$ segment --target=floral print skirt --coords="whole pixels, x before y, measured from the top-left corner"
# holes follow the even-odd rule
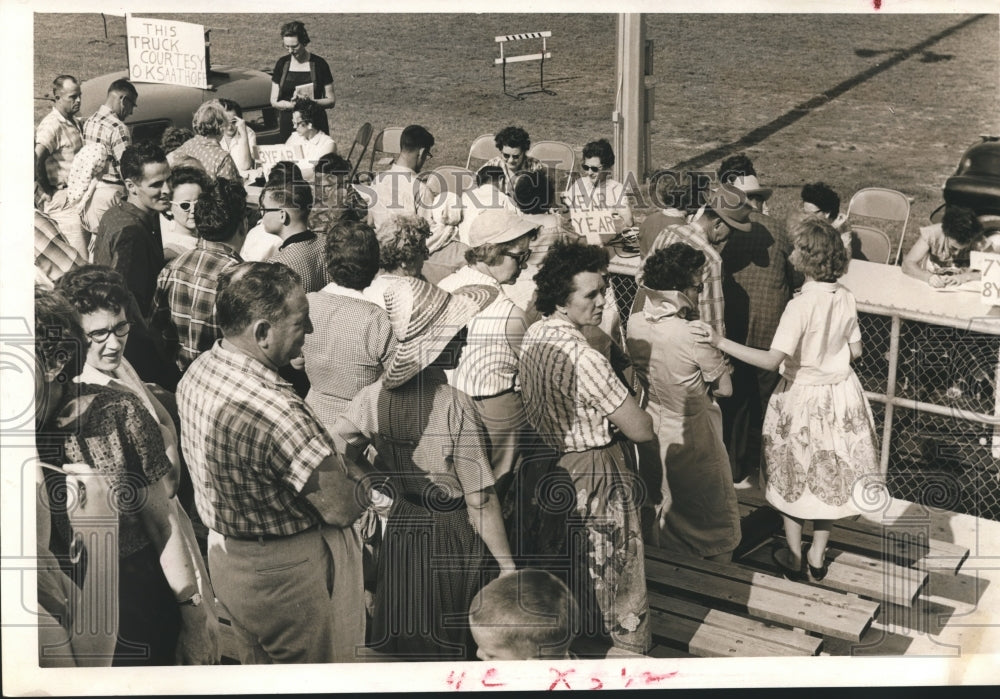
[[[505,524],[518,567],[542,568],[566,581],[580,605],[582,626],[579,636],[603,639],[632,652],[645,653],[652,647],[639,508],[642,492],[633,464],[632,444],[615,442],[604,447],[576,453],[557,454],[544,448],[528,451],[513,480],[504,505]]]
[[[836,519],[860,513],[861,493],[869,478],[879,475],[878,440],[872,413],[856,374],[852,373],[838,384],[809,385],[781,379],[769,401],[763,425],[763,438],[765,465],[765,498],[778,510],[792,517],[808,519]]]

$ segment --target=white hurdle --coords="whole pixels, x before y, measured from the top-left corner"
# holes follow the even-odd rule
[[[516,99],[522,99],[525,94],[543,93],[553,95],[557,93],[544,88],[544,61],[553,57],[547,46],[547,39],[552,36],[551,31],[542,31],[496,36],[494,41],[499,44],[501,57],[494,59],[494,65],[501,65],[503,76],[503,89],[505,94]],[[540,82],[539,89],[515,93],[508,92],[506,81],[506,64],[533,60],[540,60]],[[507,42],[534,39],[542,39],[541,52],[510,56],[505,54],[504,47]]]

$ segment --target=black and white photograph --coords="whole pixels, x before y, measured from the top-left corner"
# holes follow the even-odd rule
[[[0,30],[8,64],[0,122],[0,455],[2,459],[3,681],[4,696],[413,692],[956,686],[1000,685],[1000,17],[994,0],[707,0],[703,2],[408,2],[179,2],[1,1]]]

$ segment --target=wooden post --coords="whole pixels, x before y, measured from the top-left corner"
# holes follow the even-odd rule
[[[646,54],[645,25],[642,13],[623,13],[618,15],[616,89],[616,98],[612,121],[614,125],[614,145],[616,156],[614,177],[624,184],[629,172],[633,173],[635,180],[641,182],[645,179],[647,167],[648,129],[645,120],[647,112],[644,108],[646,89],[644,58]]]

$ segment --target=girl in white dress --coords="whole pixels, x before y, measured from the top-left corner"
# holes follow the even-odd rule
[[[828,222],[812,217],[799,224],[790,261],[806,278],[800,294],[787,303],[769,351],[749,348],[711,333],[710,344],[743,362],[772,371],[780,368],[782,377],[769,402],[763,425],[767,501],[782,513],[788,549],[775,549],[772,557],[787,579],[806,581],[806,567],[812,580],[820,580],[827,574],[826,548],[833,520],[861,512],[856,505],[858,489],[867,485],[871,477],[880,475],[873,415],[851,363],[861,355],[861,339],[854,296],[835,281],[847,271],[848,259],[838,233]],[[813,521],[813,540],[807,554],[802,553],[802,527],[805,520]]]

